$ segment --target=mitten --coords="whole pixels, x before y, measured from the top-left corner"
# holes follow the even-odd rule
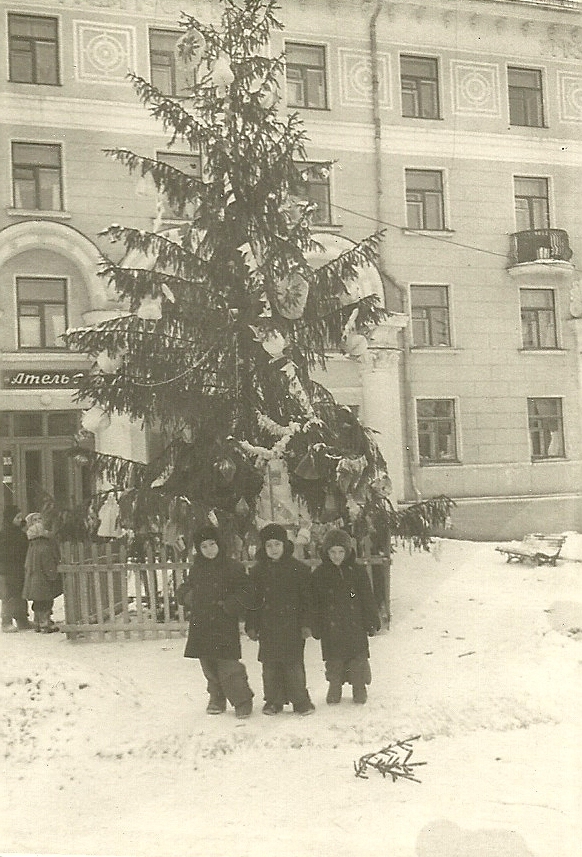
[[[246,629],[246,633],[249,638],[253,641],[258,641],[259,637],[259,635],[258,630],[250,628],[251,629]]]
[[[312,636],[312,632],[310,628],[308,627],[302,627],[301,631],[303,640],[307,640],[307,639]]]
[[[367,634],[370,638],[371,637],[375,636],[376,632],[377,629],[375,627],[371,627],[367,630]]]

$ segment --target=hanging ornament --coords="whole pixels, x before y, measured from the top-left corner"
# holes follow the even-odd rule
[[[280,315],[289,320],[297,320],[301,317],[305,308],[309,293],[309,282],[297,271],[292,271],[278,282],[275,288],[276,304]]]
[[[366,457],[363,455],[356,458],[350,458],[344,457],[337,463],[336,472],[337,482],[340,489],[344,495],[351,494],[355,491],[367,463]]]
[[[306,480],[316,480],[320,479],[322,475],[316,463],[315,458],[312,452],[307,452],[298,463],[294,471],[296,476]]]
[[[349,333],[342,342],[342,350],[347,356],[355,358],[363,356],[366,352],[368,348],[368,343],[366,337],[361,334],[353,333]]]
[[[122,363],[122,356],[120,355],[111,356],[108,351],[102,351],[97,355],[96,362],[97,367],[105,374],[115,374],[119,369]]]
[[[241,497],[237,503],[235,507],[235,513],[241,517],[245,517],[250,513],[250,508],[245,498]]]
[[[273,359],[277,359],[281,357],[287,344],[285,337],[274,327],[265,325],[260,327],[248,325],[255,335],[255,341],[259,342],[265,350]]]
[[[258,92],[257,100],[259,104],[263,109],[268,110],[275,106],[275,105],[280,99],[280,93],[278,85],[276,81],[268,80],[269,81],[264,81]]]
[[[390,477],[385,472],[376,478],[371,482],[371,486],[379,495],[387,500],[392,492],[392,483]]]
[[[110,426],[110,417],[100,406],[95,406],[83,412],[81,419],[82,428],[89,432],[94,433],[105,429]]]
[[[216,514],[213,508],[208,514],[207,518],[213,526],[218,528],[219,526],[219,522]]]
[[[346,507],[349,517],[352,522],[357,518],[361,511],[361,507],[356,500],[352,497],[348,497],[346,500]]]
[[[331,488],[326,492],[324,506],[321,515],[321,521],[324,523],[329,523],[336,520],[340,517],[340,499],[336,488]]]
[[[176,53],[182,60],[186,60],[196,68],[199,66],[207,47],[205,38],[196,28],[191,27],[180,36],[176,43]]]
[[[162,300],[160,296],[154,298],[150,296],[146,296],[142,300],[136,312],[137,317],[144,320],[152,320],[156,321],[162,319]]]
[[[295,543],[301,545],[308,545],[311,540],[311,532],[309,528],[305,527],[301,527],[298,531],[295,539]]]
[[[234,80],[234,77],[228,56],[222,52],[217,59],[210,74],[211,80],[216,89],[218,97],[225,97],[231,84]]]
[[[216,469],[224,480],[225,482],[230,483],[234,478],[237,468],[235,463],[228,457],[227,457],[215,463]]]

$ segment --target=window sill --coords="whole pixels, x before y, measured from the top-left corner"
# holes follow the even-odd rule
[[[419,120],[424,121],[444,121],[444,117],[439,116],[431,117],[408,115],[402,114],[402,118],[409,119]]]
[[[519,124],[514,124],[510,123],[509,127],[512,128],[524,129],[547,130],[551,127],[546,124],[541,125]]]
[[[566,462],[568,459],[564,456],[552,456],[554,457],[538,458],[532,458],[531,461],[532,464],[542,464],[547,463]]]
[[[61,82],[55,83],[44,82],[40,81],[36,82],[32,81],[21,81],[13,80],[9,79],[9,83],[18,85],[31,86],[39,86],[62,87],[63,85]]]
[[[450,345],[430,346],[413,345],[410,350],[416,353],[427,353],[431,354],[438,353],[460,353],[464,350]]]
[[[9,217],[22,217],[33,218],[56,219],[60,219],[64,220],[71,219],[72,216],[70,212],[61,210],[56,211],[35,209],[30,210],[26,209],[9,208],[5,210]]]
[[[454,467],[462,466],[462,462],[457,460],[453,460],[449,461],[425,461],[427,462],[420,461],[419,463],[420,467],[435,467],[456,466]]]
[[[537,355],[564,355],[568,353],[567,349],[557,348],[540,348],[536,349],[532,348],[522,348],[517,350],[520,354]]]
[[[327,223],[323,224],[312,223],[312,232],[319,232],[338,233],[344,228],[342,224],[333,224]]]
[[[2,356],[3,362],[9,364],[21,364],[34,362],[37,363],[51,363],[64,361],[68,363],[79,364],[90,364],[90,359],[85,355],[77,352],[73,353],[67,350],[60,351],[56,349],[51,351],[47,350],[24,350],[11,352],[3,351]]]
[[[407,227],[401,227],[401,232],[406,235],[424,235],[422,234],[431,235],[437,235],[441,236],[454,235],[456,231],[451,229],[434,230],[428,229],[414,229]]]
[[[303,105],[299,105],[287,103],[287,107],[296,110],[306,110],[324,112],[331,113],[331,108],[327,106],[319,107]]]

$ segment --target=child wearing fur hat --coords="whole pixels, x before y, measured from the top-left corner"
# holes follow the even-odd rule
[[[366,687],[371,681],[368,636],[372,636],[381,627],[367,571],[356,563],[355,554],[349,533],[333,528],[325,536],[321,550],[322,562],[314,571],[311,579],[313,614],[312,635],[321,641],[322,656],[325,663],[325,673],[329,686],[326,699],[328,704],[340,703],[344,681],[352,684],[353,702],[363,704],[368,700]]]
[[[293,545],[283,527],[277,524],[267,524],[259,533],[260,543],[255,562],[249,573],[251,587],[252,609],[248,611],[245,629],[250,639],[259,641],[258,659],[262,664],[264,699],[263,714],[274,715],[280,713],[287,702],[291,701],[295,714],[309,715],[315,710],[307,689],[304,662],[304,642],[310,635],[309,568],[293,556]]]
[[[34,511],[26,516],[26,533],[28,541],[28,548],[25,563],[25,575],[22,598],[33,601],[34,627],[37,632],[48,633],[58,632],[58,628],[51,619],[54,599],[63,592],[62,578],[58,571],[58,564],[60,560],[60,553],[57,543],[45,526],[42,514]]]
[[[217,528],[210,525],[199,528],[194,535],[195,555],[187,578],[177,591],[177,601],[190,611],[188,638],[183,657],[198,659],[207,682],[209,700],[206,710],[208,714],[220,714],[225,712],[227,699],[234,708],[236,717],[240,719],[251,716],[253,693],[248,682],[247,671],[241,659],[239,619],[243,618],[247,601],[247,576],[241,563],[225,555]]]

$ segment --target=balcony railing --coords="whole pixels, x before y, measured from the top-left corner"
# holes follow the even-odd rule
[[[569,237],[565,230],[547,228],[517,232],[510,236],[509,268],[524,263],[548,260],[568,262],[573,254],[569,244]]]

